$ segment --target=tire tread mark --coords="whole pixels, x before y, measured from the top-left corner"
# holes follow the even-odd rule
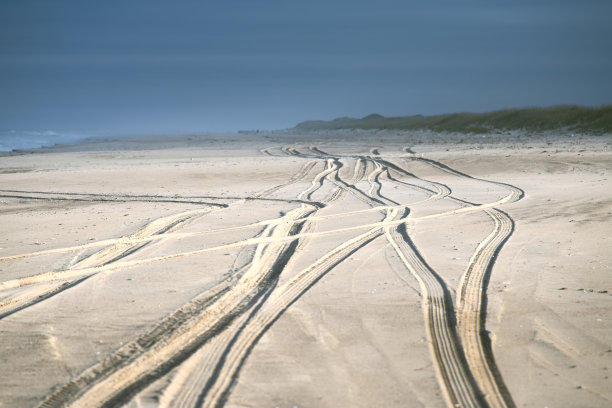
[[[0,303],[0,319],[46,300],[66,290],[74,287],[97,273],[96,271],[86,273],[72,280],[68,277],[63,278],[63,273],[59,271],[54,274],[52,280],[48,279],[48,274],[41,274],[23,278],[16,280],[21,283],[18,287],[39,283],[45,285],[40,288],[34,290],[35,296],[28,295],[28,291],[21,291]],[[120,242],[93,254],[72,265],[64,271],[67,276],[71,271],[83,268],[93,268],[110,264],[122,259],[146,246],[148,242],[137,244]],[[157,219],[147,224],[137,232],[131,235],[128,239],[138,239],[161,234],[192,218],[207,213],[211,209],[192,210]],[[56,280],[66,280],[58,286]]]
[[[503,407],[514,406],[510,394],[506,388],[491,351],[489,338],[485,330],[486,308],[486,299],[485,295],[489,277],[497,256],[502,247],[511,235],[514,228],[514,223],[508,215],[498,209],[488,209],[483,211],[493,219],[495,226],[493,231],[477,248],[461,278],[457,294],[457,315],[459,331],[468,364],[482,391],[488,406],[493,407]]]
[[[196,310],[187,320],[183,320],[184,313],[180,310],[148,333],[128,345],[123,347],[100,364],[94,366],[47,397],[39,406],[48,407],[65,405],[76,406],[114,406],[124,403],[140,390],[169,371],[192,354],[203,344],[226,327],[232,320],[247,310],[264,293],[265,289],[277,276],[296,244],[296,240],[275,245],[277,249],[263,248],[271,245],[259,245],[254,260],[249,269],[231,289],[227,289],[210,303]],[[292,218],[301,218],[314,210],[303,206],[284,215],[288,222],[270,229],[273,235],[296,234],[301,227],[301,223],[293,223]]]
[[[276,291],[272,293],[268,302],[263,305],[260,311],[244,330],[242,334],[242,338],[237,341],[235,346],[232,350],[228,350],[223,369],[215,381],[214,385],[204,391],[199,400],[203,407],[219,407],[224,404],[240,369],[254,346],[261,337],[287,309],[305,293],[328,272],[349,256],[376,238],[382,235],[381,228],[375,228],[342,244],[326,254]]]
[[[406,232],[404,224],[393,228],[385,227],[385,233],[387,238],[404,264],[418,281],[422,295],[423,309],[427,334],[435,368],[441,383],[443,392],[449,406],[474,407],[479,407],[483,405],[479,395],[477,386],[469,371],[458,340],[454,325],[454,314],[451,297],[443,281],[425,261],[419,253]]]
[[[245,311],[265,293],[271,279],[276,279],[285,263],[295,249],[297,240],[287,242],[263,243],[258,245],[250,267],[234,287],[221,294],[213,301],[199,308],[189,315],[190,319],[185,320],[183,310],[173,313],[152,331],[136,341],[138,353],[130,353],[129,365],[121,357],[123,348],[109,358],[108,368],[98,365],[86,370],[80,377],[66,385],[48,397],[40,406],[55,406],[58,402],[62,405],[67,403],[86,406],[91,405],[112,406],[127,400],[141,389],[167,372],[185,359]],[[315,212],[319,206],[312,204],[291,211],[284,216],[286,220],[283,224],[273,224],[266,227],[269,235],[294,235],[299,232],[306,218]],[[230,306],[222,304],[216,315],[209,310],[229,297]],[[318,185],[313,181],[311,188],[307,189],[309,195],[319,188],[322,182]],[[202,330],[202,320],[216,320],[216,324],[203,324],[209,330]],[[170,354],[168,359],[160,361],[155,354]],[[189,302],[187,307],[192,309],[201,302]],[[88,387],[75,389],[74,384],[80,382]],[[315,180],[324,178],[326,170],[315,176]],[[245,281],[247,288],[235,288]],[[117,359],[124,364],[114,364],[112,359]],[[309,166],[308,171],[300,172],[305,175],[313,168]],[[231,307],[232,300],[235,307]],[[274,251],[269,248],[276,247]]]
[[[162,397],[165,406],[187,407],[194,406],[211,406],[210,399],[206,397],[211,391],[217,396],[213,399],[218,402],[220,398],[224,399],[229,391],[229,385],[233,383],[243,362],[250,351],[260,336],[273,322],[265,327],[257,325],[257,321],[261,321],[261,313],[255,310],[243,324],[239,326],[231,337],[225,336],[229,341],[222,354],[213,358],[211,354],[221,352],[217,348],[207,353],[207,361],[217,361],[213,374],[206,378],[203,373],[206,369],[200,364],[192,364],[177,380],[183,383],[188,382],[187,386],[181,390],[178,386],[172,386],[173,381],[168,392],[164,391]],[[359,180],[365,175],[366,168],[364,160],[355,160],[352,182]],[[322,201],[326,204],[339,199],[346,194],[347,190],[338,186]],[[252,336],[248,336],[251,341],[247,347],[244,346],[244,337],[254,323],[262,332],[254,340]],[[323,178],[329,180],[340,170],[338,165],[333,172],[328,172]],[[242,356],[238,365],[236,357],[236,346],[241,350]],[[203,384],[203,388],[195,395],[194,391],[199,384]],[[271,305],[267,303],[262,305],[264,312],[270,309]],[[299,248],[303,246],[309,239],[300,239]],[[226,379],[219,386],[218,379],[221,375]],[[278,290],[273,292],[272,296],[278,296]],[[304,229],[313,228],[307,223]],[[232,374],[227,374],[229,369]],[[189,377],[188,379],[180,377]]]

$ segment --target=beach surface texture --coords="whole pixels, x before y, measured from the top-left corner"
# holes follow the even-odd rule
[[[419,131],[333,130],[297,131],[97,140],[5,154],[0,157],[0,407],[521,407],[612,406],[612,137],[548,133],[533,135],[518,131],[471,135]]]

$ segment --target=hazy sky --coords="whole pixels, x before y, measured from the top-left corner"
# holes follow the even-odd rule
[[[452,1],[268,0],[168,1],[0,0],[0,129],[65,130],[127,132],[220,131],[285,128],[307,119],[365,115],[375,111],[386,116],[486,110],[570,103],[593,105],[612,104],[612,0],[520,0]]]

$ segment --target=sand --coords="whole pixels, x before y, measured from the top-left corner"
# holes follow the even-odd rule
[[[0,164],[0,406],[259,407],[485,406],[498,407],[610,406],[612,402],[612,241],[612,138],[525,134],[443,137],[429,133],[343,132],[314,134],[280,133],[99,140],[3,155]]]

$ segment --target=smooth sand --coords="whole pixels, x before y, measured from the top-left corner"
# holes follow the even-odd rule
[[[612,137],[592,137],[507,135],[442,138],[434,134],[342,133],[306,135],[278,133],[97,141],[0,156],[0,406],[151,406],[304,407],[441,406],[600,407],[612,405],[612,235]]]

